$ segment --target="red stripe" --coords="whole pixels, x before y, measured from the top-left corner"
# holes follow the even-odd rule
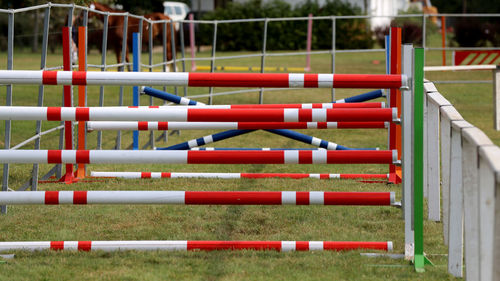
[[[304,77],[304,88],[317,88],[318,86],[318,74],[305,74]]]
[[[167,172],[162,172],[161,174],[161,178],[171,178],[171,173]]]
[[[311,164],[313,163],[312,152],[313,151],[299,151],[299,164]]]
[[[317,128],[320,129],[326,129],[328,128],[327,123],[328,122],[318,122],[317,124]]]
[[[397,75],[365,74],[334,74],[334,88],[400,88],[402,84],[401,83],[401,75]]]
[[[302,105],[300,104],[238,104],[234,105],[231,105],[231,109],[241,109],[246,108],[250,109],[251,108],[258,109],[269,108],[267,109],[278,108],[302,108]]]
[[[379,178],[386,179],[388,175],[384,174],[341,174],[340,177],[342,179],[351,179],[360,178],[364,179]]]
[[[50,249],[53,250],[64,250],[64,241],[51,241],[50,244]]]
[[[319,103],[313,103],[312,106],[312,108],[323,108],[323,104]]]
[[[238,125],[238,129],[278,129],[276,128],[285,129],[307,129],[307,123],[303,122],[239,122]]]
[[[300,109],[298,115],[298,121],[301,122],[311,122],[312,120],[312,109]]]
[[[207,191],[203,192],[187,191],[185,193],[185,204],[203,205],[208,204],[217,204],[240,205],[276,205],[281,204],[281,192],[253,192],[249,191],[235,192],[211,192]]]
[[[359,102],[357,103],[334,103],[332,104],[332,108],[382,108],[382,103],[380,102]]]
[[[229,120],[233,121],[246,122],[283,122],[284,119],[283,114],[283,109],[188,109],[187,117],[187,121],[216,122],[224,122]],[[256,113],[262,113],[257,115]]]
[[[48,150],[47,153],[47,163],[51,164],[53,163],[57,164],[62,163],[62,154],[61,150]]]
[[[139,108],[139,106],[128,106],[128,108]]]
[[[308,192],[296,192],[296,205],[308,205],[310,204],[310,200],[309,199],[310,193]]]
[[[47,120],[50,121],[60,121],[61,119],[61,107],[47,107]]]
[[[78,107],[76,108],[75,119],[77,121],[87,121],[90,119],[89,116],[90,111],[89,108],[83,107]]]
[[[213,86],[214,87],[226,87],[230,86],[235,87],[280,87],[287,88],[289,87],[288,80],[288,73],[266,73],[262,74],[248,73],[189,73],[188,86],[207,87]]]
[[[138,124],[138,130],[148,130],[148,122],[146,121],[139,121]]]
[[[72,84],[75,85],[87,85],[87,80],[86,76],[87,72],[83,71],[74,71],[72,74]]]
[[[168,122],[158,122],[158,130],[168,130]]]
[[[390,192],[324,192],[324,204],[327,205],[390,205]]]
[[[89,164],[90,162],[90,151],[88,150],[77,150],[76,153],[76,163],[81,164]]]
[[[323,241],[323,246],[324,250],[335,250],[340,251],[345,250],[366,249],[370,249],[387,250],[387,242],[360,242],[352,241],[354,242],[349,241],[343,242],[329,241],[325,241],[324,243]]]
[[[320,179],[329,179],[330,178],[329,174],[320,174]]]
[[[78,241],[78,250],[81,251],[91,251],[91,246],[92,242],[90,241]]]
[[[187,241],[187,250],[205,250],[209,251],[216,250],[274,250],[281,251],[281,241]]]
[[[309,242],[307,241],[296,241],[296,251],[308,251],[309,249]]]
[[[255,164],[284,164],[284,152],[282,151],[210,151],[188,151],[187,164],[246,164],[250,163]]]
[[[372,128],[385,128],[385,123],[383,122],[338,122],[337,125],[338,128],[348,129],[353,128],[367,128],[365,129]]]
[[[327,164],[388,164],[392,164],[392,151],[388,150],[389,151],[362,150],[354,151],[327,151]],[[303,151],[299,151],[299,156]],[[308,151],[308,152],[312,153],[312,151]]]
[[[45,85],[57,85],[57,71],[43,71],[42,74],[42,83]]]
[[[149,106],[150,109],[156,108],[157,109],[161,107],[159,106]]]
[[[45,201],[44,201],[46,205],[55,205],[59,204],[59,192],[57,191],[45,191]]]
[[[87,191],[74,191],[73,194],[73,204],[87,204]]]
[[[266,109],[291,108],[303,108],[303,104],[237,104],[235,105],[231,105],[231,109],[263,109],[268,108]],[[329,104],[334,108],[382,108],[382,102],[364,102],[362,103],[335,103]],[[315,103],[311,105],[314,108],[323,108],[324,105],[321,103]]]
[[[151,172],[141,172],[141,178],[151,178]]]
[[[327,121],[338,121],[361,122],[359,121],[365,122],[369,119],[371,122],[378,121],[392,121],[392,108],[371,108],[355,109],[357,108],[349,109],[345,108],[345,109],[340,108],[338,109],[327,109]]]

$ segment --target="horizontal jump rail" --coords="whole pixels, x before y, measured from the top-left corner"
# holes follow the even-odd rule
[[[91,171],[91,177],[108,177],[115,178],[136,179],[141,178],[145,179],[158,178],[206,178],[229,179],[234,179],[247,178],[251,179],[270,178],[284,178],[301,179],[305,178],[324,179],[388,179],[389,175],[387,174],[322,174],[300,173],[201,173],[179,172],[105,172]]]
[[[0,120],[37,120],[60,121],[167,121],[200,122],[336,122],[340,121],[357,122],[381,122],[398,121],[397,108],[349,108],[321,109],[220,109],[195,108],[155,107],[34,107],[12,106],[0,106]]]
[[[111,164],[115,163],[128,164],[160,163],[165,164],[390,164],[398,162],[397,150],[332,150],[298,151],[289,150],[285,151],[212,151],[174,150],[89,150],[0,150],[0,163],[12,163],[25,164],[38,163],[59,164],[63,163],[86,164]]]
[[[366,205],[389,206],[395,203],[395,192],[331,192],[315,191],[309,192],[287,191],[20,191],[18,192],[0,192],[0,205],[79,205],[102,204],[173,204],[196,205]]]
[[[124,251],[128,250],[149,251],[156,251],[160,250],[169,251],[191,251],[202,250],[206,251],[221,250],[274,250],[282,252],[293,251],[318,251],[327,250],[338,251],[364,249],[368,249],[388,251],[392,251],[393,245],[392,241],[380,242],[348,241],[198,241],[176,240],[135,240],[131,241],[30,241],[0,242],[0,252],[20,250],[31,251],[53,250],[104,251]]]
[[[229,130],[234,129],[245,130],[268,129],[381,129],[389,127],[389,122],[301,122],[164,122],[132,121],[89,121],[87,124],[87,131],[102,131],[109,130],[113,131],[120,130],[141,130],[145,131],[150,130],[193,130],[222,129]]]
[[[283,88],[400,88],[408,86],[407,77],[403,75],[365,74],[326,74],[274,73],[211,73],[167,72],[105,72],[65,71],[41,71],[19,70],[0,70],[0,84],[65,85],[126,85],[135,86],[139,85],[168,86],[213,87],[260,87]]]

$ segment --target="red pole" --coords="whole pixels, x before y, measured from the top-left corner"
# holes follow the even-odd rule
[[[78,29],[78,52],[79,66],[78,71],[86,71],[86,35],[86,27],[80,26]],[[85,121],[78,121],[78,150],[85,150],[86,137],[85,126]],[[85,107],[86,95],[86,85],[78,85],[78,107]],[[80,179],[85,177],[85,164],[79,163],[78,162],[78,166],[75,177]]]

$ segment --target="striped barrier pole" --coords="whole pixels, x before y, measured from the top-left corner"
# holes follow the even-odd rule
[[[375,150],[344,150],[288,151],[203,151],[181,150],[124,150],[120,151],[114,150],[86,150],[82,151],[74,150],[0,150],[0,163],[8,163],[29,164],[36,163],[53,164],[68,163],[101,164],[126,163],[131,164],[155,163],[170,164],[384,164],[397,163],[397,151]]]
[[[339,251],[364,249],[388,251],[392,251],[393,245],[392,241],[382,242],[344,241],[204,241],[170,240],[135,240],[131,241],[30,241],[0,242],[0,252],[21,250],[28,251],[58,250],[87,251],[125,251],[129,250],[146,251],[185,251],[202,250],[206,251],[221,250],[273,250],[281,252],[294,251],[320,251],[324,250]]]
[[[136,121],[128,122],[124,121],[120,122],[108,121],[89,121],[87,124],[87,131],[122,130],[195,130],[218,129],[223,129],[228,130],[233,129],[246,130],[269,129],[380,129],[388,127],[389,122],[158,122]]]
[[[306,151],[319,150],[325,150],[322,148],[234,148],[204,147],[194,147],[189,150],[208,151],[227,150],[236,151],[234,150],[254,151],[274,151],[293,150],[302,150]]]
[[[395,204],[395,192],[333,192],[313,191],[309,192],[289,191],[21,191],[17,192],[0,192],[0,204],[5,205],[82,205],[105,204],[162,204],[201,205],[344,205],[389,206]]]
[[[354,96],[339,100],[334,101],[334,103],[360,103],[382,97],[384,96],[384,91],[379,89],[380,90],[376,90],[362,94]]]
[[[251,179],[268,178],[284,178],[301,179],[305,178],[326,179],[388,179],[388,174],[319,174],[297,173],[200,173],[178,172],[100,172],[92,171],[90,176],[97,177],[125,178],[129,179],[148,178],[206,178],[229,179],[236,179],[247,178]]]
[[[156,148],[156,150],[185,150],[193,148],[223,140],[234,137],[254,131],[255,130],[230,130],[206,136],[200,138],[194,139],[181,143],[167,147]],[[265,131],[299,141],[308,144],[322,148],[332,150],[355,150],[338,144],[300,133],[288,130],[276,129],[269,130],[265,130]]]
[[[179,96],[163,91],[149,87],[141,87],[141,93],[164,100],[172,102],[180,105],[199,106],[219,107],[224,108],[338,108],[342,107],[357,108],[371,107],[378,108],[385,108],[385,102],[362,103],[362,102],[380,97],[383,95],[382,90],[377,90],[363,94],[335,101],[332,103],[286,104],[246,104],[224,105],[207,105],[198,101],[184,97]]]
[[[375,121],[380,122],[398,121],[396,108],[346,108],[324,109],[289,109],[285,108],[273,109],[211,109],[194,107],[190,108],[178,108],[153,106],[149,107],[80,107],[33,107],[11,106],[0,106],[0,120],[37,120],[60,121],[155,121],[222,122],[336,122],[340,121],[357,122]]]
[[[218,73],[176,72],[112,72],[56,71],[7,70],[6,70],[0,70],[0,84],[65,85],[111,85],[132,86],[136,85],[169,86],[210,87],[249,87],[282,88],[395,88],[408,87],[407,77],[403,75],[377,74],[321,74],[281,73]]]

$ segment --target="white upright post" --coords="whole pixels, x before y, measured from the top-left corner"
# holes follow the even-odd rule
[[[401,90],[402,100],[402,111],[401,115],[402,123],[402,154],[401,158],[402,162],[402,200],[403,214],[405,225],[405,259],[410,260],[414,258],[414,232],[412,226],[412,220],[413,200],[412,185],[413,181],[412,174],[412,153],[411,155],[412,145],[412,95],[411,90]],[[403,58],[402,61],[402,66],[403,74],[407,75],[409,81],[412,81],[413,73],[413,45],[404,43],[402,51]],[[408,89],[412,89],[411,85]]]
[[[495,130],[499,131],[500,129],[500,66],[497,66],[493,71],[493,80],[494,84],[493,86],[494,96],[494,126]]]
[[[463,120],[462,116],[456,110],[453,106],[444,106],[440,108],[441,116],[440,122],[441,140],[441,159],[442,191],[442,200],[443,208],[442,212],[443,218],[443,233],[444,241],[445,245],[448,245],[449,217],[449,209],[450,173],[450,156],[451,134],[451,121],[456,121]]]
[[[462,277],[463,273],[462,269],[463,263],[463,192],[462,169],[462,138],[461,134],[463,129],[473,127],[471,124],[465,121],[452,121],[452,128],[450,154],[450,183],[449,216],[449,226],[448,239],[449,243],[448,252],[448,272],[457,277]]]
[[[462,130],[462,165],[464,197],[464,233],[465,267],[465,280],[479,280],[479,199],[478,176],[478,151],[481,146],[493,145],[492,141],[479,129],[474,127],[472,128],[466,128]]]

